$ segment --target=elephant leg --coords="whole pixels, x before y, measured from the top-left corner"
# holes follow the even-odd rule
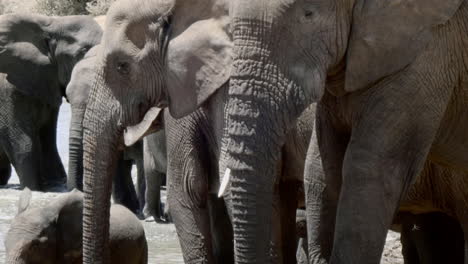
[[[145,155],[144,162],[144,171],[146,183],[146,190],[145,194],[146,198],[146,203],[144,208],[144,212],[145,216],[150,215],[156,220],[154,221],[160,222],[163,217],[162,211],[161,200],[161,187],[162,179],[166,175],[157,171],[154,166],[154,161],[152,157],[147,158]]]
[[[338,206],[331,263],[376,263],[380,261],[384,246],[386,235],[401,198],[406,192],[422,170],[437,129],[438,120],[426,119],[419,113],[409,114],[410,109],[401,109],[389,111],[384,103],[373,105],[375,109],[367,109],[363,115],[370,119],[363,118],[353,131],[343,164],[343,181]],[[371,117],[371,113],[394,113],[381,116],[377,119]],[[393,129],[389,132],[389,127],[394,127],[397,123],[399,128]],[[401,111],[406,112],[403,116],[398,113]]]
[[[31,136],[21,132],[15,135],[18,141],[12,141],[11,144],[7,149],[11,162],[15,169],[19,178],[20,185],[35,191],[42,191],[42,171],[43,171],[40,158],[42,154],[39,137],[36,135],[31,135]]]
[[[22,187],[27,187],[32,190],[41,191],[42,180],[43,176],[42,161],[43,154],[39,134],[39,125],[42,119],[43,105],[21,94],[13,92],[0,100],[0,128],[2,135],[0,138],[0,144],[4,154],[7,156],[9,161],[15,169]]]
[[[142,157],[135,159],[135,163],[137,168],[137,194],[140,213],[141,211],[142,213],[146,203],[146,182],[145,177],[144,162]]]
[[[171,217],[176,227],[185,263],[215,263],[213,254],[209,214],[207,206],[207,187],[206,182],[199,178],[200,168],[195,164],[198,162],[190,158],[184,166],[177,166],[180,168],[168,168],[168,175],[169,184],[168,197],[168,201],[170,208]],[[183,167],[190,168],[188,172],[183,172]]]
[[[233,238],[232,227],[230,219],[223,199],[219,199],[214,193],[209,195],[208,203],[210,218],[212,236],[213,244],[213,251],[215,263],[225,263],[227,264],[234,263]]]
[[[468,264],[468,222],[466,221],[459,222],[462,226],[464,237],[464,264]],[[461,219],[468,219],[468,213],[465,209],[464,212],[464,218],[458,218]]]
[[[46,113],[50,120],[40,129],[40,136],[42,151],[42,156],[44,173],[43,186],[44,190],[51,191],[61,191],[66,190],[66,173],[60,158],[57,148],[56,138],[57,128],[58,112],[58,108],[56,109],[46,109]]]
[[[304,173],[304,185],[306,201],[306,218],[308,241],[308,256],[310,263],[328,263],[332,251],[335,226],[336,213],[341,185],[343,160],[349,136],[338,133],[333,129],[330,114],[320,103],[317,107],[317,113],[315,129],[311,137],[306,159]]]
[[[413,232],[413,224],[411,223],[407,223],[407,221],[406,220],[403,224],[402,222],[402,227],[400,239],[402,246],[402,254],[404,259],[404,263],[407,264],[420,264],[418,249],[416,246],[415,241],[417,238],[417,234]]]
[[[465,238],[465,259],[464,264],[468,264],[468,224],[465,224],[465,227],[463,231]]]
[[[141,217],[141,213],[139,210],[139,206],[137,197],[131,175],[131,172],[133,164],[131,160],[125,160],[122,151],[119,156],[116,172],[113,179],[113,186],[112,195],[115,203],[121,204],[126,207],[136,215]]]
[[[309,263],[308,258],[308,249],[307,238],[301,238],[298,240],[297,247],[297,251],[296,255],[297,263],[300,264],[307,264]]]
[[[176,228],[182,251],[185,263],[216,263],[214,259],[211,232],[210,218],[208,205],[208,179],[210,164],[209,160],[210,156],[207,150],[207,146],[196,127],[192,125],[199,120],[193,120],[194,116],[192,115],[182,119],[174,120],[169,114],[165,114],[165,118],[167,145],[167,178],[168,184],[167,197],[167,201],[170,208],[170,214]]]
[[[11,175],[11,165],[9,160],[5,152],[0,148],[0,185],[7,185]]]
[[[294,181],[282,181],[279,183],[280,207],[281,239],[282,249],[283,263],[296,263],[297,243],[296,220],[296,213],[298,204],[297,197],[298,197],[299,185],[301,183]]]
[[[297,239],[296,243],[297,247],[296,257],[297,261],[298,264],[305,264],[309,263],[308,258],[308,250],[307,227],[305,210],[299,209],[297,210],[296,211],[296,233]]]
[[[147,217],[151,215],[155,221],[160,222],[163,218],[161,202],[161,189],[162,179],[165,175],[157,170],[155,157],[151,154],[156,150],[150,148],[156,148],[160,146],[154,146],[149,144],[148,140],[152,139],[155,136],[150,136],[144,139],[143,146],[143,160],[144,174],[146,183],[145,198],[146,203],[145,203],[143,211],[144,216]]]

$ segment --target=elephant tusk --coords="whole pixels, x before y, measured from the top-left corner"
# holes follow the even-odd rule
[[[227,168],[223,177],[218,194],[218,197],[222,197],[224,194],[226,190],[228,184],[230,180],[231,174],[231,169]]]

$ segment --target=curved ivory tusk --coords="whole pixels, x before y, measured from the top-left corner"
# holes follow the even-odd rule
[[[228,168],[227,168],[223,177],[218,194],[218,197],[222,197],[224,194],[226,190],[228,184],[230,180],[231,172],[232,171]]]

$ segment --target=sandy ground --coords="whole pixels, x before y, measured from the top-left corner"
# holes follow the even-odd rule
[[[148,222],[142,221],[144,226],[148,242],[149,254],[149,263],[159,263],[168,264],[183,263],[181,252],[174,225],[170,224],[158,224],[154,222]],[[5,254],[5,250],[3,242],[10,223],[17,211],[17,201],[20,193],[17,175],[14,174],[7,187],[0,189],[0,264],[4,262]],[[57,142],[60,154],[65,167],[68,167],[68,134],[70,115],[70,109],[68,104],[65,102],[61,109],[59,120],[57,137]],[[389,232],[385,249],[382,258],[381,264],[396,264],[403,263],[401,252],[401,246],[398,233]],[[32,206],[42,206],[52,198],[59,194],[53,193],[47,193],[33,192],[32,202]]]

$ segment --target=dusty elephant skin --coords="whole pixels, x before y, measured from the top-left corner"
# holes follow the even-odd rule
[[[157,220],[164,218],[161,209],[161,204],[160,193],[161,185],[166,173],[165,138],[164,132],[158,132],[154,135],[150,135],[119,152],[118,165],[113,177],[113,191],[112,195],[115,203],[124,205],[137,215],[143,218],[143,211],[146,207],[146,215],[151,215]],[[70,81],[66,89],[66,97],[71,106],[72,113],[69,136],[69,161],[67,185],[69,190],[76,188],[79,190],[83,190],[83,123],[86,106],[88,102],[88,98],[95,76],[98,67],[96,66],[97,55],[100,45],[97,45],[89,50],[81,61],[77,63],[73,70]],[[137,192],[135,192],[135,188],[131,178],[131,169],[134,164],[137,168]],[[152,148],[146,146],[151,144]],[[145,205],[148,200],[148,206]]]
[[[6,184],[11,171],[7,168],[12,164],[15,168],[19,176],[21,185],[26,186],[34,190],[61,190],[64,186],[66,175],[57,151],[56,142],[57,121],[59,108],[74,65],[80,60],[89,49],[100,41],[102,31],[92,17],[85,16],[53,17],[23,14],[25,15],[0,15],[0,184]]]
[[[109,193],[110,175],[101,174],[116,165],[116,158],[112,153],[121,146],[121,138],[124,133],[126,143],[129,129],[124,127],[150,127],[153,120],[148,118],[154,106],[164,106],[168,103],[169,113],[165,110],[164,119],[167,141],[169,184],[168,199],[171,215],[176,225],[185,261],[189,263],[224,263],[233,261],[232,244],[222,241],[232,241],[231,229],[223,200],[216,197],[220,186],[218,161],[222,151],[220,147],[227,94],[227,85],[231,64],[232,43],[229,37],[229,19],[224,1],[209,1],[186,4],[180,1],[121,1],[113,5],[107,16],[106,32],[103,39],[99,75],[91,92],[89,107],[86,112],[85,123],[85,209],[86,213],[84,234],[85,262],[106,261],[106,212],[101,209],[106,207]],[[273,202],[278,210],[268,217],[276,219],[272,243],[275,256],[288,262],[294,261],[296,249],[295,224],[295,213],[298,203],[306,149],[312,128],[312,121],[308,120],[290,128],[291,133],[282,151],[283,160],[276,164],[278,170],[273,173],[276,180],[275,193],[279,198]],[[228,210],[231,206],[229,188],[224,194]],[[313,106],[307,118],[313,115]]]
[[[233,216],[236,263],[265,263],[269,261],[268,247],[271,225],[268,220],[273,182],[271,174],[287,129],[310,103],[317,101],[317,138],[325,175],[314,169],[314,157],[309,157],[305,168],[309,234],[309,253],[312,263],[379,263],[385,242],[385,235],[401,200],[420,174],[427,159],[453,170],[461,171],[451,192],[433,198],[437,202],[452,194],[461,194],[462,199],[454,199],[455,216],[462,225],[466,241],[468,237],[468,211],[466,207],[468,160],[467,144],[468,118],[468,54],[468,2],[464,0],[434,1],[383,1],[346,0],[324,1],[237,0],[232,3],[231,10],[235,58],[231,77],[224,144],[226,167],[231,170],[231,187],[234,207]],[[313,149],[307,155],[318,154]],[[253,153],[272,153],[260,156]],[[430,187],[437,190],[439,184]]]
[[[224,7],[220,6],[211,10],[199,5],[179,7],[178,12],[170,13],[175,7],[174,2],[154,1],[141,1],[137,4],[133,1],[118,1],[109,10],[106,20],[106,29],[102,45],[106,47],[99,55],[102,68],[98,70],[98,77],[91,91],[84,122],[84,189],[85,193],[84,244],[84,263],[109,262],[108,233],[109,204],[111,176],[109,172],[114,170],[116,163],[116,151],[120,146],[124,127],[137,125],[140,120],[149,121],[143,117],[152,106],[163,106],[168,103],[165,91],[157,88],[164,84],[174,87],[176,94],[181,93],[187,83],[199,85],[194,90],[200,89],[204,93],[194,102],[182,101],[196,97],[186,96],[171,99],[172,108],[177,106],[190,108],[177,110],[192,111],[219,87],[227,81],[226,62],[217,58],[223,58],[228,60],[231,56],[213,56],[217,52],[227,55],[226,50],[231,45],[223,28],[223,16],[195,24],[190,15],[200,15],[206,12],[221,14],[226,12]],[[194,55],[201,48],[205,52],[200,52],[202,64],[194,64],[190,67],[184,66],[186,58]],[[194,36],[201,30],[211,26],[212,35],[186,39],[177,37],[187,34]],[[140,23],[153,24],[138,34],[133,34],[131,29]],[[166,70],[175,71],[167,76],[185,76],[165,83]],[[166,58],[166,52],[171,50],[175,51],[168,55],[167,63],[175,65],[166,69],[162,67],[165,61],[158,58]],[[209,82],[196,82],[193,77],[202,80],[211,75],[216,76]],[[216,49],[209,45],[203,46],[212,39],[217,39]],[[178,42],[171,41],[173,48],[167,49],[169,38],[182,40]],[[137,78],[143,73],[148,78]],[[191,30],[184,30],[192,24]],[[132,19],[135,15],[140,19]],[[106,175],[97,175],[104,172]],[[168,34],[171,27],[171,35]],[[139,127],[147,127],[143,124]]]
[[[18,213],[13,221],[5,239],[6,255],[6,263],[10,264],[21,263],[39,263],[43,264],[54,263],[82,263],[82,240],[83,194],[76,190],[69,193],[60,195],[52,200],[47,206],[35,208],[30,206],[31,192],[26,188],[22,193],[18,205]],[[110,230],[110,237],[111,259],[112,263],[122,263],[147,264],[147,246],[144,229],[140,222],[128,209],[118,204],[111,207]]]

